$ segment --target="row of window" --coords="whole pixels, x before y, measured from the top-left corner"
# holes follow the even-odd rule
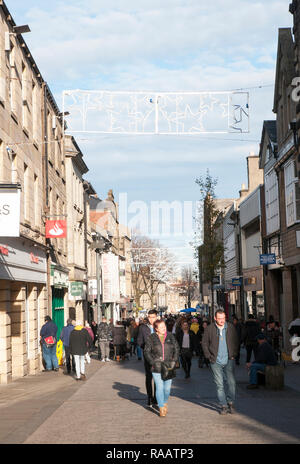
[[[298,183],[298,179],[296,169],[296,162],[293,160],[284,165],[285,198],[286,216],[286,224],[288,228],[300,220],[300,191]],[[265,175],[265,198],[266,212],[267,234],[268,235],[279,230],[280,226],[279,217],[279,197],[277,176],[274,169]]]
[[[42,143],[42,126],[43,122],[42,117],[42,88],[34,77],[33,73],[22,57],[16,57],[16,48],[11,41],[9,52],[5,52],[5,61],[1,60],[0,73],[0,99],[10,110],[16,118],[29,138],[32,138],[31,142]],[[57,117],[48,110],[47,118],[48,148],[49,157],[56,169],[60,169],[62,161],[62,149],[61,145],[62,131],[58,124]]]

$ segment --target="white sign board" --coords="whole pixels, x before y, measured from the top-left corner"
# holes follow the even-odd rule
[[[19,188],[2,188],[0,185],[0,237],[20,237],[20,198],[21,192]]]
[[[119,261],[118,257],[112,253],[103,253],[102,256],[102,273],[103,295],[103,303],[117,302],[120,298],[119,271]]]
[[[97,299],[97,280],[95,279],[89,279],[88,284],[88,301],[92,301],[95,299]],[[100,294],[101,292],[101,280],[99,281],[100,287]]]

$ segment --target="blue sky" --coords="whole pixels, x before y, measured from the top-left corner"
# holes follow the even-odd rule
[[[290,0],[217,0],[213,2],[206,0],[128,0],[113,0],[109,2],[102,0],[55,0],[47,3],[36,0],[7,0],[6,3],[17,25],[29,23],[32,32],[24,36],[44,78],[48,83],[61,108],[63,90],[74,89],[185,91],[226,90],[266,86],[260,89],[250,89],[251,133],[242,135],[185,137],[163,136],[150,137],[116,136],[102,136],[95,138],[80,135],[76,137],[90,171],[86,176],[103,199],[111,187],[117,200],[119,192],[127,192],[129,201],[140,200],[150,203],[155,200],[197,201],[199,196],[195,178],[206,174],[207,168],[218,181],[216,192],[218,197],[237,198],[242,183],[246,183],[246,155],[258,152],[263,120],[275,118],[272,109],[275,73],[278,27],[292,27],[292,17],[288,12]],[[187,238],[183,237],[176,243],[184,244]]]

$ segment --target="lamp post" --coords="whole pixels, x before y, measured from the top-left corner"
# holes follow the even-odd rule
[[[101,297],[102,291],[102,287],[100,292],[100,284],[102,284],[102,281],[100,273],[100,252],[97,248],[96,253],[96,269],[97,289],[97,324],[99,325],[100,322],[102,322],[102,314],[101,309],[102,301]]]
[[[96,268],[97,290],[97,324],[99,325],[102,321],[102,310],[101,312],[103,290],[100,291],[100,287],[102,282],[102,269],[100,261],[100,256],[105,252],[109,251],[111,246],[111,242],[103,237],[97,233],[92,234],[93,238],[93,242],[91,245],[91,249],[94,249],[96,253]]]

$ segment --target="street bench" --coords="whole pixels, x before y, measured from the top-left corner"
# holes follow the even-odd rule
[[[266,389],[276,390],[280,390],[284,388],[284,370],[283,366],[277,365],[275,366],[266,366],[265,372],[262,371],[258,371],[258,385],[265,385]]]

